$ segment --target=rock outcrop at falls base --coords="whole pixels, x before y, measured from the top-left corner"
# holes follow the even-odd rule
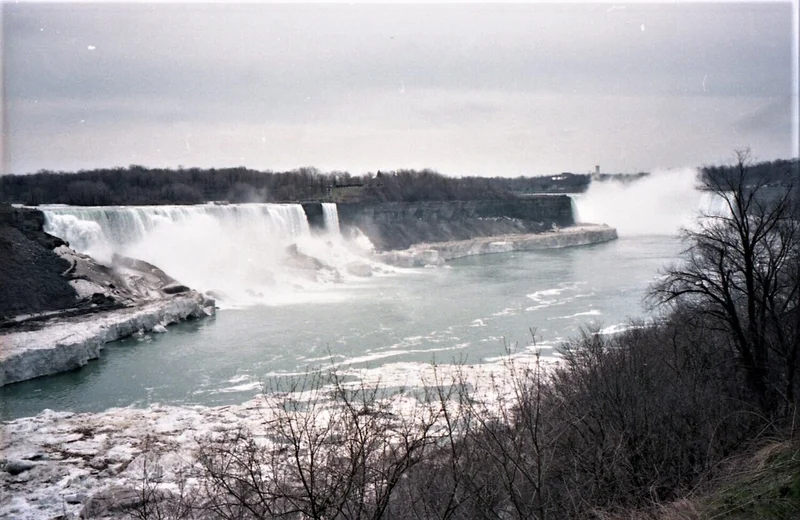
[[[111,266],[102,265],[92,259],[69,248],[65,242],[42,231],[44,217],[40,211],[0,205],[0,386],[78,368],[98,356],[105,343],[142,331],[161,330],[165,326],[183,319],[198,318],[214,314],[214,301],[181,285],[156,267],[138,260],[115,256]]]
[[[5,204],[0,204],[0,323],[12,316],[65,309],[74,306],[78,298],[76,291],[62,274],[69,269],[70,263],[56,254],[53,249],[64,244],[62,239],[43,233],[44,215],[38,211],[14,208]]]

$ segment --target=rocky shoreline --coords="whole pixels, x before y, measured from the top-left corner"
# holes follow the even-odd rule
[[[144,304],[136,307],[114,310],[67,319],[55,318],[37,330],[23,331],[10,331],[0,336],[0,386],[43,376],[76,369],[86,364],[89,360],[98,358],[105,344],[137,333],[150,332],[166,332],[165,327],[182,320],[199,318],[215,314],[213,303],[201,294],[191,291]]]
[[[389,251],[376,254],[376,259],[391,265],[402,267],[422,267],[428,265],[439,265],[451,260],[468,256],[508,252],[569,247],[594,244],[614,240],[618,238],[616,229],[605,225],[583,224],[542,233],[505,235],[473,238],[474,239],[423,244],[418,244],[401,251]]]
[[[490,237],[511,234],[525,234],[545,232],[554,226],[565,227],[575,225],[571,198],[565,195],[538,195],[529,197],[504,200],[438,201],[397,202],[358,202],[337,204],[340,224],[344,227],[357,227],[365,234],[379,251],[399,250],[408,248],[420,243],[435,243],[468,240],[478,237]]]

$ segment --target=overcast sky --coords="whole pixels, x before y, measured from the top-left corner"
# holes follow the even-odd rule
[[[793,3],[633,4],[316,4],[57,4],[3,3],[4,172],[23,173],[44,169],[69,170],[102,166],[235,166],[279,170],[310,165],[325,171],[347,170],[353,173],[409,167],[430,167],[451,175],[525,175],[591,171],[597,163],[607,172],[631,172],[729,161],[734,148],[749,146],[758,159],[797,157],[797,78]]]

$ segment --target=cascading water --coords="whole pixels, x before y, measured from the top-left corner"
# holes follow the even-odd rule
[[[158,228],[199,219],[208,218],[238,228],[254,223],[259,223],[249,231],[292,239],[309,234],[309,226],[301,206],[297,205],[242,205],[222,206],[211,205],[195,206],[86,207],[45,207],[46,231],[67,240],[74,249],[91,254],[101,261],[110,261],[110,253],[121,253],[142,240]]]
[[[340,235],[340,230],[337,207],[335,203],[321,203],[322,207],[325,229],[330,232],[337,235]]]
[[[207,204],[194,206],[84,207],[53,206],[41,208],[46,218],[45,231],[66,240],[77,250],[91,255],[102,262],[110,264],[114,253],[145,260],[159,267],[182,283],[198,290],[211,291],[225,304],[282,303],[303,300],[297,296],[305,291],[307,296],[330,281],[341,281],[347,274],[347,266],[355,262],[366,262],[365,253],[357,243],[341,239],[335,203],[325,207],[326,231],[321,234],[312,234],[305,214],[300,204],[242,204],[220,205]]]

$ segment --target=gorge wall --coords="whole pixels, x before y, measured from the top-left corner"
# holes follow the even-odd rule
[[[487,236],[542,232],[550,229],[555,225],[561,227],[575,224],[571,198],[565,195],[544,195],[510,200],[393,202],[377,203],[338,203],[339,221],[343,227],[351,226],[358,227],[372,242],[378,250],[390,250],[405,249],[417,243],[453,241]]]

